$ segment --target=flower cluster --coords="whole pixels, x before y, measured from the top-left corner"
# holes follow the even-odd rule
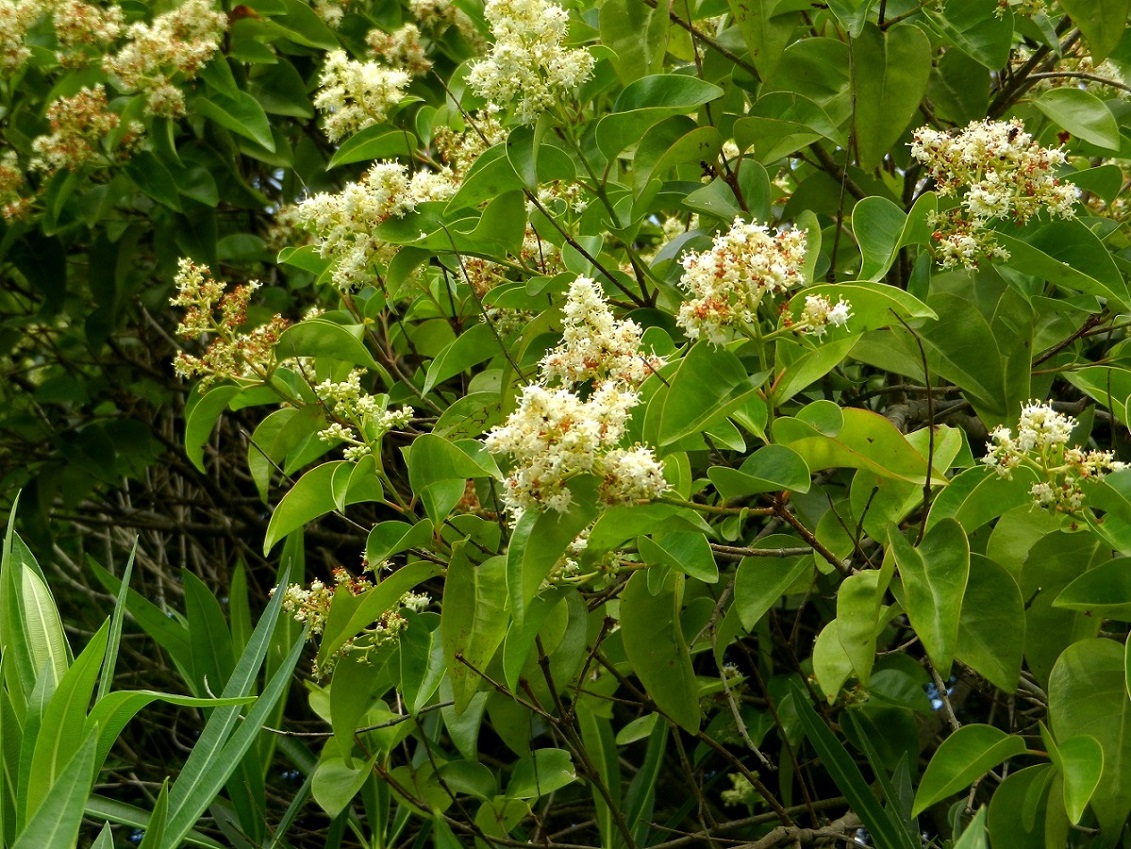
[[[956,136],[925,127],[915,131],[911,145],[912,156],[925,165],[942,196],[960,196],[959,207],[937,216],[935,221],[939,260],[945,267],[975,265],[979,256],[1005,258],[1009,255],[994,243],[992,235],[986,228],[992,220],[1010,218],[1021,224],[1046,209],[1054,217],[1072,218],[1079,191],[1073,184],[1057,179],[1052,169],[1066,161],[1061,149],[1040,147],[1016,119],[1010,122],[974,121]]]
[[[803,266],[807,239],[802,231],[788,230],[772,233],[766,226],[736,218],[729,230],[716,236],[711,249],[700,253],[691,252],[682,256],[683,273],[680,284],[690,296],[681,306],[676,319],[678,325],[694,340],[702,336],[719,346],[727,340],[729,328],[741,328],[755,320],[758,307],[765,295],[779,294],[804,284]]]
[[[404,71],[414,76],[426,73],[433,65],[426,55],[419,28],[412,24],[407,24],[389,34],[379,29],[370,30],[365,41],[373,53],[393,67]]]
[[[586,50],[564,48],[563,43],[568,31],[568,14],[558,5],[541,0],[487,0],[484,13],[496,40],[487,57],[472,64],[468,76],[468,83],[476,94],[487,100],[496,111],[513,103],[520,122],[531,122],[542,112],[558,105],[591,76],[595,62]]]
[[[415,414],[410,406],[396,411],[388,411],[388,397],[384,395],[372,395],[364,392],[359,384],[364,371],[358,369],[352,371],[344,382],[326,380],[315,387],[315,393],[336,420],[318,434],[325,441],[338,440],[348,444],[343,453],[345,460],[355,461],[372,452],[374,445],[386,434],[395,429],[405,427]]]
[[[68,66],[76,66],[87,60],[88,54],[84,51],[84,47],[102,48],[116,40],[122,31],[124,16],[121,7],[113,5],[104,8],[79,0],[64,0],[54,7],[52,16],[55,33],[61,49],[56,52],[61,64]]]
[[[457,179],[462,179],[479,156],[490,147],[505,140],[508,134],[495,116],[485,112],[476,112],[469,116],[470,126],[463,131],[457,131],[446,125],[436,128],[433,139],[434,144],[441,159]]]
[[[354,290],[372,281],[371,269],[374,264],[389,261],[396,248],[381,241],[374,232],[381,223],[394,216],[403,216],[421,202],[446,199],[454,193],[456,185],[447,172],[419,171],[410,178],[407,167],[397,162],[382,161],[374,164],[359,182],[347,184],[340,193],[320,193],[302,202],[294,213],[296,223],[316,236],[321,256],[334,260],[332,280],[343,291]]]
[[[176,374],[187,379],[199,376],[201,392],[216,380],[238,380],[250,377],[261,377],[271,371],[275,364],[275,345],[288,323],[278,314],[265,324],[243,332],[250,295],[261,285],[253,281],[226,292],[223,284],[213,278],[208,267],[182,257],[175,280],[177,293],[170,304],[187,309],[176,333],[183,338],[194,338],[204,335],[214,336],[202,356],[196,357],[184,352],[179,353],[174,364]]]
[[[155,18],[151,24],[135,23],[127,31],[128,43],[117,54],[105,57],[102,68],[117,78],[126,90],[145,90],[147,98],[147,111],[155,116],[178,117],[184,113],[185,105],[182,90],[171,82],[173,75],[180,74],[183,79],[192,79],[212,58],[220,47],[228,22],[224,14],[214,10],[209,0],[186,0],[180,6]]]
[[[805,296],[804,306],[798,320],[792,323],[791,328],[796,332],[821,338],[827,331],[830,325],[836,327],[844,327],[853,315],[850,303],[840,296],[835,305],[824,295]]]
[[[1003,477],[1011,478],[1013,469],[1024,466],[1036,471],[1041,480],[1030,488],[1030,493],[1035,504],[1069,513],[1077,512],[1085,504],[1081,481],[1102,478],[1104,474],[1125,469],[1127,464],[1115,460],[1112,452],[1067,447],[1071,434],[1077,423],[1073,417],[1056,412],[1051,405],[1031,401],[1022,408],[1016,436],[1011,429],[999,426],[991,432],[983,462]]]
[[[298,584],[291,584],[283,590],[282,608],[298,622],[309,627],[309,637],[313,638],[323,633],[336,591],[341,587],[354,596],[361,596],[373,589],[375,584],[365,575],[355,577],[342,567],[333,569],[333,584],[329,585],[318,579],[313,580],[308,588]],[[314,672],[316,679],[328,675],[341,657],[351,653],[365,652],[396,641],[407,626],[407,619],[399,612],[402,608],[417,612],[422,610],[432,601],[427,594],[405,593],[394,608],[385,611],[362,632],[349,638],[332,658],[320,666],[316,664]]]
[[[320,89],[314,100],[314,106],[324,114],[324,130],[328,139],[335,142],[371,125],[383,122],[391,110],[405,97],[405,90],[411,80],[411,75],[404,70],[383,65],[377,62],[361,62],[349,59],[343,50],[335,50],[328,54],[319,81]]]
[[[90,88],[82,88],[76,95],[57,99],[49,107],[46,114],[52,134],[37,137],[32,144],[35,155],[30,164],[32,169],[42,171],[50,175],[60,170],[76,171],[96,156],[97,146],[103,137],[119,126],[120,118],[116,113],[110,111],[104,87],[100,84]]]
[[[625,503],[656,498],[667,489],[662,466],[648,447],[621,448],[631,410],[640,400],[635,388],[660,361],[639,352],[641,329],[632,321],[616,321],[595,282],[581,276],[571,285],[564,311],[564,343],[546,354],[541,363],[540,381],[523,389],[517,408],[502,425],[491,430],[485,445],[491,453],[508,453],[517,461],[506,482],[503,501],[515,517],[533,506],[565,512],[573,497],[566,483],[577,475],[592,474],[601,479],[600,496],[605,503]]]
[[[0,157],[0,216],[6,221],[14,221],[24,216],[30,209],[34,199],[21,194],[25,184],[25,177],[24,172],[20,165],[17,153],[12,150],[6,150]]]
[[[45,10],[44,5],[36,0],[0,0],[0,68],[13,74],[20,69],[32,53],[25,43],[25,37],[29,28],[41,17]]]

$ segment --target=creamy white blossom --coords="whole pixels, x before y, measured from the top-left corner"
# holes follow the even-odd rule
[[[941,132],[925,126],[915,131],[911,145],[911,155],[925,166],[940,195],[959,197],[959,207],[937,215],[934,222],[939,261],[944,267],[976,265],[979,258],[1005,259],[1008,255],[998,247],[988,226],[992,220],[1008,218],[1022,224],[1044,210],[1054,217],[1071,218],[1075,216],[1074,206],[1080,195],[1076,186],[1057,177],[1054,168],[1065,163],[1065,154],[1058,148],[1041,148],[1017,119],[1006,121],[973,121],[958,134]]]
[[[1015,436],[1011,429],[999,425],[991,431],[986,454],[981,461],[1003,477],[1011,478],[1014,470],[1024,466],[1035,471],[1041,479],[1031,487],[1030,494],[1035,504],[1070,513],[1076,512],[1084,506],[1085,496],[1081,481],[1102,478],[1105,474],[1127,468],[1125,463],[1115,460],[1113,452],[1066,447],[1077,424],[1076,419],[1055,411],[1051,404],[1031,401],[1023,407]]]
[[[798,319],[792,326],[794,331],[822,338],[830,327],[845,327],[853,315],[850,302],[840,296],[834,305],[825,295],[813,295],[805,297],[803,309]]]
[[[371,125],[384,121],[391,110],[404,98],[411,76],[407,71],[386,66],[376,62],[361,62],[350,59],[343,50],[335,50],[328,53],[319,81],[320,88],[314,100],[314,105],[324,116],[324,130],[329,141],[337,141]]]
[[[513,104],[519,121],[528,122],[565,99],[590,77],[595,63],[593,57],[584,50],[563,47],[568,28],[568,14],[558,5],[540,0],[487,0],[484,15],[496,40],[487,57],[472,64],[468,76],[468,83],[476,94],[486,99],[497,110]]]
[[[765,295],[782,293],[805,283],[803,268],[807,240],[803,231],[791,230],[773,232],[766,226],[736,218],[729,230],[716,236],[710,249],[701,253],[686,253],[681,260],[684,271],[680,284],[690,296],[681,306],[676,319],[678,325],[693,339],[703,337],[717,346],[728,340],[730,329],[754,321],[758,307]]]

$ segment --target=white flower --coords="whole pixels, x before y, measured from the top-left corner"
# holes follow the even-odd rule
[[[406,71],[381,65],[376,62],[360,62],[349,59],[343,50],[335,50],[328,53],[319,82],[320,89],[314,100],[314,106],[324,114],[324,130],[330,141],[337,141],[362,129],[385,120],[390,110],[402,100],[412,76]]]
[[[759,304],[766,294],[779,294],[804,283],[803,265],[805,256],[806,238],[802,231],[790,230],[773,233],[766,226],[736,218],[729,230],[716,236],[711,250],[685,254],[681,260],[684,271],[680,284],[691,297],[681,305],[676,323],[693,339],[705,336],[712,344],[719,345],[727,340],[729,328],[753,321]]]
[[[840,296],[835,306],[825,295],[806,296],[803,310],[793,328],[796,332],[809,334],[820,338],[826,333],[829,325],[836,327],[844,327],[852,316],[850,303]]]
[[[483,13],[496,40],[487,57],[472,64],[468,76],[468,83],[476,94],[488,100],[495,112],[514,102],[518,119],[525,122],[533,121],[540,113],[562,101],[591,76],[595,61],[587,51],[563,47],[568,27],[568,15],[561,7],[543,0],[487,0]]]

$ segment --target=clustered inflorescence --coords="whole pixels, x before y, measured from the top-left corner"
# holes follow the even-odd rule
[[[314,387],[315,395],[323,402],[334,419],[319,435],[324,441],[339,441],[347,444],[342,454],[346,460],[355,461],[373,452],[373,446],[386,434],[393,430],[405,427],[414,416],[412,407],[405,407],[395,411],[388,410],[388,397],[384,395],[373,395],[363,392],[360,383],[363,371],[355,368],[344,381],[336,382],[328,379]]]
[[[1073,184],[1059,180],[1052,169],[1066,161],[1061,149],[1040,147],[1016,119],[1010,122],[974,121],[956,136],[924,127],[914,133],[911,151],[913,157],[925,165],[941,196],[960,196],[959,207],[935,215],[934,222],[937,259],[943,267],[973,267],[983,258],[1008,259],[1009,253],[997,243],[990,225],[992,221],[1011,219],[1021,225],[1043,210],[1055,217],[1072,218],[1079,191]]]
[[[199,376],[202,390],[218,380],[237,380],[253,377],[261,379],[275,367],[275,344],[288,323],[278,314],[266,323],[247,331],[242,330],[247,320],[246,311],[251,295],[261,284],[253,281],[225,293],[225,285],[212,277],[208,266],[196,264],[182,257],[175,280],[178,294],[171,299],[171,305],[185,308],[186,312],[177,329],[177,334],[187,340],[209,335],[213,337],[202,356],[197,357],[181,351],[174,363],[177,375],[188,379]]]
[[[516,460],[503,492],[504,502],[515,518],[530,507],[565,511],[573,500],[567,482],[578,475],[591,474],[600,479],[600,497],[607,503],[626,503],[657,498],[667,489],[662,466],[650,448],[640,445],[621,447],[631,409],[640,401],[636,388],[661,361],[640,351],[642,329],[632,320],[616,321],[595,280],[579,276],[571,285],[564,310],[564,336],[562,344],[548,352],[542,360],[539,380],[523,389],[517,409],[486,437],[486,447],[493,453],[508,453]]]
[[[1081,486],[1082,481],[1102,478],[1104,474],[1125,469],[1127,464],[1115,460],[1112,451],[1086,450],[1067,446],[1071,433],[1077,423],[1073,417],[1056,412],[1050,404],[1031,401],[1022,408],[1016,436],[1009,428],[998,426],[991,432],[986,454],[982,461],[1003,477],[1011,478],[1013,470],[1023,466],[1033,469],[1041,479],[1031,487],[1030,493],[1035,504],[1068,513],[1076,512],[1084,506],[1084,492]]]
[[[418,171],[410,177],[407,167],[401,163],[384,161],[374,164],[359,182],[347,184],[339,193],[319,193],[302,202],[295,212],[296,222],[316,236],[321,256],[333,260],[332,280],[343,291],[353,290],[372,282],[371,268],[375,263],[389,261],[397,248],[380,240],[374,230],[392,216],[403,216],[421,202],[446,199],[455,193],[456,185],[448,172]]]
[[[595,61],[588,51],[563,47],[568,31],[568,14],[558,5],[540,0],[488,0],[483,13],[496,40],[487,56],[471,65],[468,75],[468,83],[476,94],[488,101],[490,111],[500,111],[513,103],[518,120],[529,123],[546,110],[555,108],[592,75]]]
[[[734,330],[745,334],[757,320],[758,308],[768,296],[779,295],[805,284],[804,263],[806,248],[806,235],[800,230],[772,231],[766,226],[736,218],[728,231],[717,234],[709,251],[686,253],[682,258],[683,273],[680,284],[690,297],[680,306],[676,322],[691,339],[705,338],[714,345],[726,343]],[[824,296],[808,296],[799,320],[790,324],[793,331],[822,337],[830,325],[843,327],[851,317],[850,304],[842,298],[834,305]]]
[[[359,597],[375,587],[368,575],[352,576],[343,566],[333,569],[333,584],[329,585],[319,579],[313,580],[308,588],[296,583],[288,586],[283,590],[282,608],[298,622],[309,627],[308,635],[312,638],[322,634],[326,625],[335,593],[340,590]],[[408,624],[406,618],[399,612],[403,609],[420,612],[432,602],[427,594],[409,592],[400,599],[396,606],[385,611],[360,634],[351,636],[334,655],[321,665],[315,664],[314,675],[319,678],[329,674],[340,658],[351,653],[364,653],[397,640]]]

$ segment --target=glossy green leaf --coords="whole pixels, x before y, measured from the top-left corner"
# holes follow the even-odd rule
[[[608,551],[625,541],[650,532],[660,525],[668,529],[697,530],[707,534],[714,533],[699,514],[688,508],[682,508],[675,505],[655,502],[646,504],[613,506],[603,510],[591,529],[587,550],[598,552]]]
[[[956,730],[938,747],[922,777],[913,808],[913,815],[917,815],[932,805],[964,789],[986,772],[1008,759],[1025,753],[1026,745],[1021,737],[1008,734],[993,726],[970,724]]]
[[[1012,509],[1032,503],[1030,489],[1037,481],[1035,472],[1026,467],[1014,469],[1010,478],[1005,478],[988,466],[981,465],[962,471],[952,479],[946,488],[942,490],[932,503],[927,525],[928,530],[944,519],[953,518],[969,534]]]
[[[933,8],[925,10],[925,17],[932,27],[947,41],[991,71],[997,72],[1007,62],[1012,45],[1014,28],[1012,10],[994,7],[976,0],[947,0],[941,9]]]
[[[1014,692],[1020,675],[1026,633],[1023,597],[1017,582],[1006,570],[989,558],[972,553],[969,577],[962,600],[962,608],[955,656],[1004,692]]]
[[[1065,808],[1070,821],[1077,825],[1083,816],[1086,806],[1097,788],[1102,776],[1104,762],[1103,749],[1095,738],[1088,735],[1080,735],[1066,739],[1059,746],[1042,723],[1040,727],[1042,738],[1051,759],[1061,775]]]
[[[698,729],[700,720],[698,689],[688,649],[680,623],[679,613],[682,606],[683,575],[674,572],[668,575],[660,591],[654,595],[648,589],[647,571],[639,571],[629,580],[621,599],[621,632],[626,653],[633,670],[659,709],[679,726],[692,733]]]
[[[747,557],[740,562],[735,579],[735,601],[743,627],[751,632],[764,615],[781,600],[783,594],[805,577],[813,575],[814,569],[812,558],[806,555],[785,557]],[[754,547],[795,547],[798,541],[794,538],[777,535],[772,535],[756,542]]]
[[[986,823],[988,810],[988,806],[982,806],[954,843],[953,849],[990,849],[987,840],[987,828]]]
[[[809,469],[804,460],[795,451],[784,445],[771,444],[762,447],[749,456],[738,470],[723,466],[713,466],[708,469],[708,477],[725,501],[760,493],[787,490],[803,493],[808,491],[811,482]]]
[[[468,560],[464,545],[458,545],[454,551],[445,582],[444,596],[447,601],[442,607],[441,625],[445,658],[451,680],[456,712],[463,713],[482,684],[482,675],[505,637],[509,619],[506,609],[507,592],[506,558],[495,556],[477,565]]]
[[[522,624],[527,607],[553,568],[565,554],[569,546],[598,514],[593,494],[579,498],[575,497],[568,510],[562,513],[552,510],[540,511],[532,509],[525,511],[515,528],[506,557],[507,594],[512,615],[517,623]],[[579,491],[578,481],[570,490]],[[588,481],[587,489],[592,490],[592,481]]]
[[[362,340],[364,329],[361,325],[347,326],[323,319],[306,319],[291,326],[282,332],[276,347],[279,358],[308,357],[323,357],[377,370],[378,366]]]
[[[1065,377],[1069,382],[1108,409],[1121,422],[1127,424],[1130,420],[1127,402],[1131,395],[1131,374],[1126,369],[1107,366],[1088,366],[1066,373]]]
[[[386,160],[411,157],[417,149],[417,140],[412,134],[402,130],[392,130],[386,125],[377,124],[362,129],[341,143],[326,166],[328,170],[347,164],[377,160]]]
[[[812,472],[830,468],[853,468],[866,469],[882,476],[923,483],[926,473],[926,458],[911,446],[906,439],[889,420],[873,412],[857,408],[845,408],[843,412],[843,426],[834,437],[827,436],[799,418],[782,417],[775,424],[775,438],[780,443],[786,445],[802,457]],[[939,478],[938,482],[943,483],[945,479]]]
[[[336,509],[331,485],[335,472],[344,465],[348,465],[347,461],[335,461],[322,464],[303,475],[286,494],[272,513],[265,536],[263,550],[266,555],[279,540],[311,521]]]
[[[841,584],[837,594],[836,632],[845,654],[851,662],[856,676],[864,687],[868,685],[876,657],[876,641],[882,603],[891,575],[882,570],[867,570],[850,575]]]
[[[793,32],[799,21],[796,15],[775,16],[774,6],[757,0],[728,0],[727,5],[744,40],[756,69],[763,79],[772,75],[781,59],[783,50],[789,43]]]
[[[614,104],[613,112],[600,120],[596,129],[596,142],[602,153],[610,158],[639,140],[647,129],[667,117],[688,112],[721,96],[724,89],[693,76],[670,74],[653,74],[636,80],[625,87]]]
[[[898,529],[892,529],[889,541],[902,581],[904,593],[903,604],[909,618],[933,663],[943,677],[948,676],[958,645],[963,598],[970,572],[970,549],[968,539],[960,524],[952,519],[943,519],[924,536],[917,549],[912,546]]]
[[[1048,686],[1049,718],[1052,731],[1059,741],[1083,735],[1091,736],[1098,741],[1103,752],[1103,769],[1101,779],[1089,802],[1104,835],[1103,845],[1113,846],[1131,807],[1131,703],[1125,690],[1124,648],[1108,639],[1089,639],[1074,643],[1064,650],[1051,673]]]
[[[198,96],[193,103],[193,108],[203,115],[231,132],[249,139],[269,151],[274,152],[276,147],[269,120],[263,108],[252,95],[241,91],[237,98],[230,98],[216,92],[210,97]]]
[[[843,134],[821,107],[809,98],[793,91],[775,91],[766,93],[755,102],[747,116],[736,121],[734,125],[734,138],[740,149],[754,148],[753,154],[758,161],[764,164],[772,163],[823,138],[836,143],[843,143]]]
[[[1123,557],[1099,565],[1085,572],[1070,583],[1060,592],[1053,603],[1054,607],[1079,611],[1104,619],[1112,619],[1120,621],[1131,621],[1131,558]]]
[[[554,748],[541,748],[533,751],[532,755],[521,759],[516,763],[506,790],[506,795],[511,798],[526,799],[540,798],[578,780],[568,751]]]
[[[898,26],[882,31],[873,24],[867,24],[852,44],[855,102],[854,124],[860,163],[865,168],[877,167],[903,133],[914,116],[926,91],[931,69],[931,45],[925,34],[917,26]]]
[[[1078,26],[1086,41],[1094,63],[1098,65],[1109,55],[1120,41],[1126,26],[1131,4],[1128,0],[1061,0],[1061,4],[1066,13],[1071,16],[1073,23]]]
[[[881,283],[863,281],[850,283],[820,284],[805,288],[791,300],[790,310],[796,320],[804,308],[806,297],[823,296],[835,304],[842,297],[851,305],[852,315],[845,327],[849,331],[857,333],[898,324],[901,318],[906,321],[939,318],[934,311],[912,295],[895,287]],[[844,331],[833,329],[832,334]]]
[[[932,231],[931,216],[937,209],[937,197],[930,191],[920,196],[908,214],[884,197],[877,195],[867,197],[857,203],[852,212],[852,226],[862,257],[860,276],[863,280],[876,281],[881,279],[890,269],[899,249],[909,244],[928,243]],[[924,317],[925,305],[918,304],[919,315],[913,309],[911,317]],[[853,300],[854,311],[859,314],[859,308]],[[889,324],[893,317],[888,315]],[[903,290],[895,289],[901,295]],[[929,317],[937,317],[930,313]]]
[[[719,579],[719,570],[708,542],[704,535],[698,532],[673,531],[661,534],[657,533],[652,537],[643,536],[638,539],[638,550],[643,560],[651,566],[666,566],[677,570],[705,583],[717,583]]]
[[[1078,137],[1098,147],[1118,151],[1121,146],[1121,137],[1118,124],[1114,116],[1100,99],[1083,89],[1068,87],[1046,90],[1033,101],[1034,105],[1058,126]]]
[[[139,189],[145,194],[162,205],[176,211],[181,211],[181,206],[177,183],[173,175],[161,160],[151,152],[143,150],[134,154],[124,166],[125,172]]]
[[[620,81],[626,85],[643,76],[658,73],[662,70],[668,39],[669,17],[662,8],[655,8],[629,0],[607,0],[599,5],[599,26],[602,43],[615,51],[617,57],[611,61]]]
[[[852,659],[845,650],[840,640],[838,622],[835,618],[824,626],[814,642],[812,653],[813,672],[821,689],[830,705],[834,704],[840,695],[841,689],[854,672]]]

